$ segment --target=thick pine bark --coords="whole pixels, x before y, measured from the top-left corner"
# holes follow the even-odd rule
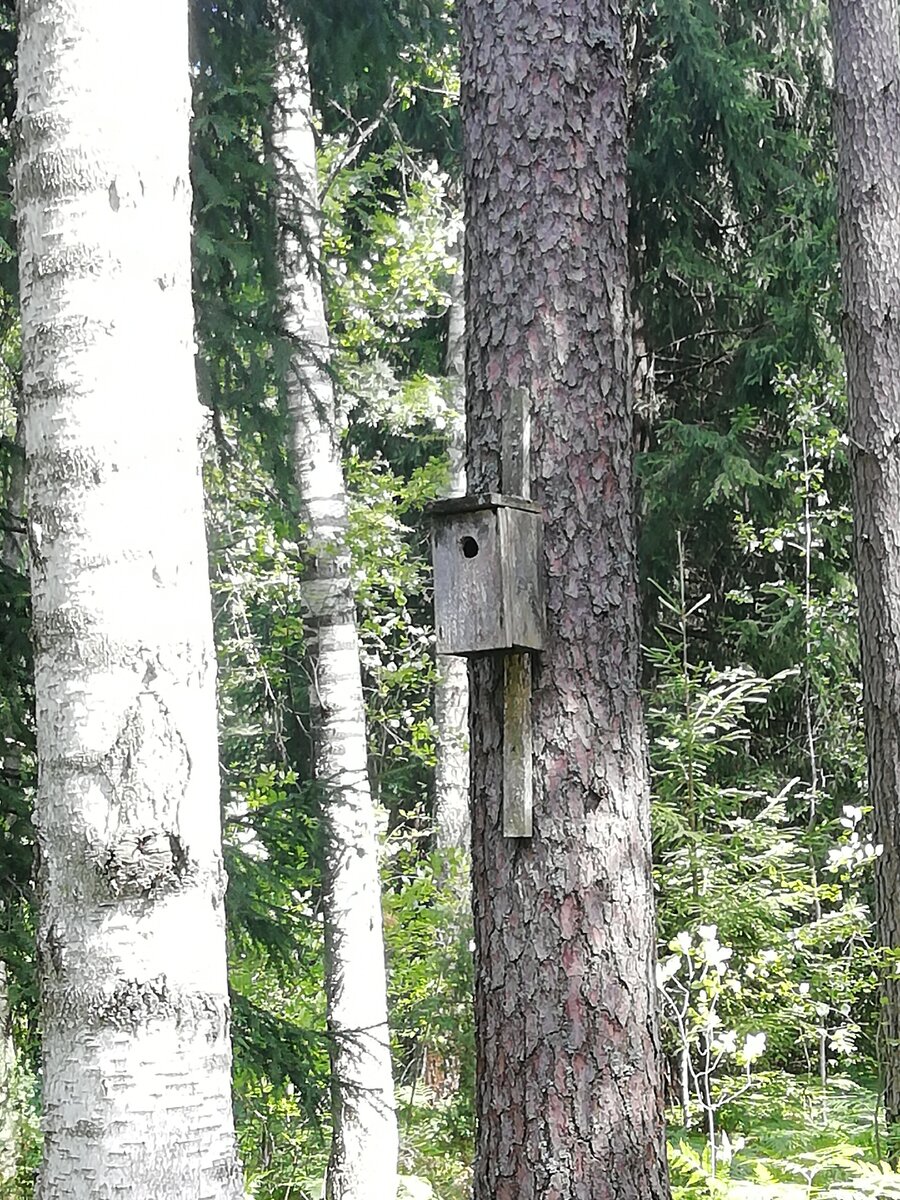
[[[859,619],[870,799],[874,812],[875,834],[884,851],[876,866],[876,919],[881,945],[900,951],[900,524],[900,158],[900,8],[895,0],[831,0],[835,65],[834,114],[839,166],[839,223],[844,305],[843,334],[847,371]],[[900,1123],[900,975],[892,966],[883,973],[881,1048],[885,1084],[884,1103],[888,1123]]]
[[[136,43],[134,9],[118,0],[21,0],[18,95],[20,149],[15,177],[19,238],[39,784],[35,815],[39,856],[40,920],[38,944],[42,991],[44,1160],[36,1194],[39,1200],[91,1200],[116,1194],[139,1200],[234,1200],[243,1195],[232,1122],[213,644],[200,471],[190,283],[189,84],[187,8],[183,0],[158,0]]]
[[[436,755],[435,774],[435,844],[440,849],[468,853],[470,841],[469,801],[468,668],[465,659],[454,656],[442,656],[438,658],[435,692]],[[446,359],[446,371],[451,390],[450,472],[445,495],[449,497],[466,495],[465,436],[465,318],[462,267],[460,262],[460,270],[452,279]]]
[[[284,321],[292,352],[285,387],[292,432],[290,450],[298,493],[305,559],[303,592],[309,615],[308,650],[316,780],[320,793],[325,842],[324,912],[326,952],[326,990],[332,1073],[333,1140],[327,1182],[331,1200],[395,1200],[398,1144],[389,1042],[376,821],[368,774],[366,722],[360,671],[358,638],[347,541],[347,499],[341,460],[338,421],[333,385],[327,367],[329,340],[317,260],[319,248],[317,171],[305,50],[300,33],[285,20],[277,20],[279,41],[275,80],[276,104],[272,128],[281,240]]]
[[[639,640],[632,487],[632,441],[626,239],[626,102],[620,5],[614,0],[462,0],[462,107],[467,215],[469,491],[500,491],[500,424],[513,389],[525,389],[533,404],[532,497],[544,506],[548,635],[534,672],[534,837],[512,841],[501,836],[502,667],[491,657],[473,661],[472,676],[474,914],[476,931],[477,1137],[476,1200],[654,1200],[668,1196],[653,972],[654,918],[650,869],[647,767],[638,680]]]

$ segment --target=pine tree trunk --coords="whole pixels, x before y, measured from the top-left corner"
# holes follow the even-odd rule
[[[200,418],[194,381],[188,156],[189,80],[187,7],[182,0],[161,0],[137,27],[133,8],[116,0],[21,0],[17,116],[21,139],[15,179],[20,267],[39,786],[35,809],[40,901],[38,948],[42,992],[44,1157],[37,1200],[91,1200],[116,1194],[136,1200],[235,1200],[243,1195],[233,1133],[216,732],[215,672],[198,445]]]
[[[875,839],[884,847],[876,869],[876,921],[881,945],[900,951],[900,524],[900,152],[900,8],[895,0],[831,0],[835,65],[834,113],[839,169],[839,222],[844,305],[843,332],[848,384],[850,453],[853,483],[854,533],[870,801],[874,809]],[[885,1087],[885,1114],[890,1125],[900,1123],[900,976],[891,965],[883,973],[881,1048]]]
[[[303,594],[309,611],[308,650],[316,780],[320,791],[325,842],[324,908],[326,953],[326,989],[332,1072],[333,1141],[328,1176],[328,1196],[334,1200],[395,1200],[398,1142],[389,1041],[376,822],[369,780],[365,712],[360,673],[358,637],[347,540],[347,505],[333,383],[328,371],[329,339],[317,259],[319,248],[317,172],[304,44],[297,29],[280,20],[273,139],[281,245],[284,319],[292,350],[285,388],[292,431],[290,448],[300,507],[299,515],[305,554]]]
[[[469,794],[468,665],[465,659],[453,656],[439,656],[434,704],[437,740],[435,774],[435,844],[440,849],[468,852],[470,843]],[[450,473],[445,495],[449,497],[466,495],[465,438],[465,313],[463,295],[462,261],[452,281],[446,360],[446,370],[451,390]]]
[[[638,678],[639,640],[632,483],[632,427],[626,239],[626,102],[620,5],[614,0],[576,0],[563,6],[549,0],[462,0],[462,110],[467,208],[468,432],[470,492],[500,491],[500,423],[514,391],[524,388],[532,403],[532,496],[544,507],[548,634],[535,666],[533,706],[534,836],[520,841],[502,837],[502,666],[491,657],[474,660],[472,674],[473,874],[476,951],[477,1135],[476,1200],[660,1200],[668,1196],[654,983],[654,918],[650,868],[648,783]]]

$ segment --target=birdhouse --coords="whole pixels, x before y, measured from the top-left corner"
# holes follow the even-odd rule
[[[437,653],[467,656],[492,651],[540,650],[543,644],[544,618],[542,514],[539,506],[525,499],[491,493],[443,500],[431,506]]]

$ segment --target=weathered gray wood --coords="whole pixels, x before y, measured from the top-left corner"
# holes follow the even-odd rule
[[[531,652],[543,647],[545,620],[543,546],[543,519],[540,507],[530,501],[530,402],[526,391],[515,391],[501,421],[501,492],[446,499],[431,506],[436,646],[438,654],[471,655],[504,650],[503,828],[505,837],[532,836],[533,782],[531,719],[532,677]]]
[[[434,522],[432,531],[435,601],[436,644],[438,653],[466,655],[502,650],[540,649],[544,640],[544,598],[542,578],[543,526],[540,508],[523,499],[508,505],[504,496],[467,497],[469,504],[447,501],[433,507]]]
[[[503,797],[503,832],[505,837],[531,837],[533,815],[532,715],[532,656],[526,651],[506,655],[504,676]],[[504,551],[504,607],[517,624],[521,644],[540,648],[543,643],[544,606],[542,516],[531,522],[514,520],[510,509],[499,511]],[[501,486],[504,492],[527,499],[531,493],[531,416],[530,397],[522,388],[512,393],[502,419],[501,432]]]
[[[506,837],[532,837],[533,788],[531,699],[532,695],[531,655],[527,652],[516,652],[505,655],[504,690],[503,793],[503,832]]]
[[[531,412],[530,399],[525,389],[518,389],[512,393],[509,404],[502,416],[501,429],[501,485],[504,492],[527,499],[531,494]]]
[[[433,548],[436,644],[438,653],[463,655],[507,648],[507,634],[504,623],[500,531],[495,509],[477,509],[435,522],[433,529]]]
[[[542,508],[535,502],[520,496],[508,494],[504,493],[483,493],[449,498],[433,502],[427,506],[426,512],[436,518],[447,515],[487,508],[507,507],[539,514]]]
[[[543,646],[545,626],[545,607],[543,577],[543,520],[541,515],[528,513],[511,508],[498,509],[502,565],[501,576],[503,588],[503,611],[508,631],[510,648],[537,650]]]

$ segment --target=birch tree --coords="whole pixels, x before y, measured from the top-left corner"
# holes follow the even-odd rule
[[[277,185],[283,317],[291,351],[285,386],[291,431],[290,452],[299,499],[299,516],[304,555],[303,595],[308,611],[308,651],[315,777],[320,793],[325,838],[324,897],[327,1008],[332,1078],[333,1137],[326,1192],[334,1200],[394,1200],[397,1189],[397,1132],[389,1042],[376,821],[369,781],[365,714],[347,534],[347,499],[340,452],[339,418],[328,364],[329,338],[319,269],[318,181],[305,48],[300,32],[281,9],[276,9],[277,52],[272,140]]]
[[[838,147],[839,225],[844,308],[842,325],[847,372],[856,569],[869,787],[877,841],[884,847],[876,867],[876,922],[881,944],[892,951],[900,951],[900,526],[900,336],[896,319],[900,309],[900,8],[896,0],[831,0],[835,68],[834,119]],[[885,1114],[889,1125],[900,1123],[900,974],[890,965],[883,974],[880,1050],[883,1065]]]
[[[36,807],[40,900],[38,947],[42,988],[44,1157],[37,1189],[38,1200],[92,1200],[112,1194],[147,1200],[235,1200],[243,1195],[232,1121],[213,649],[198,439],[200,420],[194,381],[190,261],[188,13],[184,0],[159,0],[146,21],[119,0],[24,0],[20,5],[18,112],[20,146],[15,176],[19,247],[39,784]]]
[[[9,1000],[8,973],[6,963],[0,961],[0,1183],[8,1181],[15,1175],[18,1158],[18,1137],[20,1110],[17,1088],[18,1078],[16,1049],[11,1030],[11,1016]]]
[[[466,206],[467,407],[470,493],[501,492],[500,424],[518,392],[528,395],[532,413],[532,497],[543,506],[548,632],[535,669],[533,709],[534,836],[505,839],[502,832],[503,676],[495,655],[472,660],[473,878],[476,953],[477,1135],[476,1200],[663,1200],[668,1197],[654,977],[655,932],[650,867],[648,783],[638,673],[640,642],[632,483],[632,411],[628,305],[625,71],[621,7],[619,0],[525,1],[462,0],[461,12],[461,98]]]
[[[455,656],[443,656],[438,660],[435,690],[436,757],[435,770],[435,842],[439,849],[453,849],[468,853],[470,840],[469,800],[468,665],[465,659]],[[459,270],[451,279],[446,358],[446,371],[451,394],[449,454],[450,470],[445,496],[463,496],[466,492],[465,437],[465,317],[462,268],[463,239],[459,238]]]
[[[12,1029],[12,1013],[9,997],[9,972],[6,962],[0,960],[0,1182],[11,1179],[16,1171],[18,1160],[18,1137],[21,1119],[20,1081],[16,1047]],[[0,567],[12,577],[20,577],[24,580],[26,539],[19,531],[20,523],[24,518],[24,424],[21,413],[21,397],[17,394],[16,434],[7,482],[5,501],[7,524],[0,548]],[[8,780],[20,776],[21,761],[18,747],[10,729],[4,737],[6,751],[3,756],[3,771]]]

